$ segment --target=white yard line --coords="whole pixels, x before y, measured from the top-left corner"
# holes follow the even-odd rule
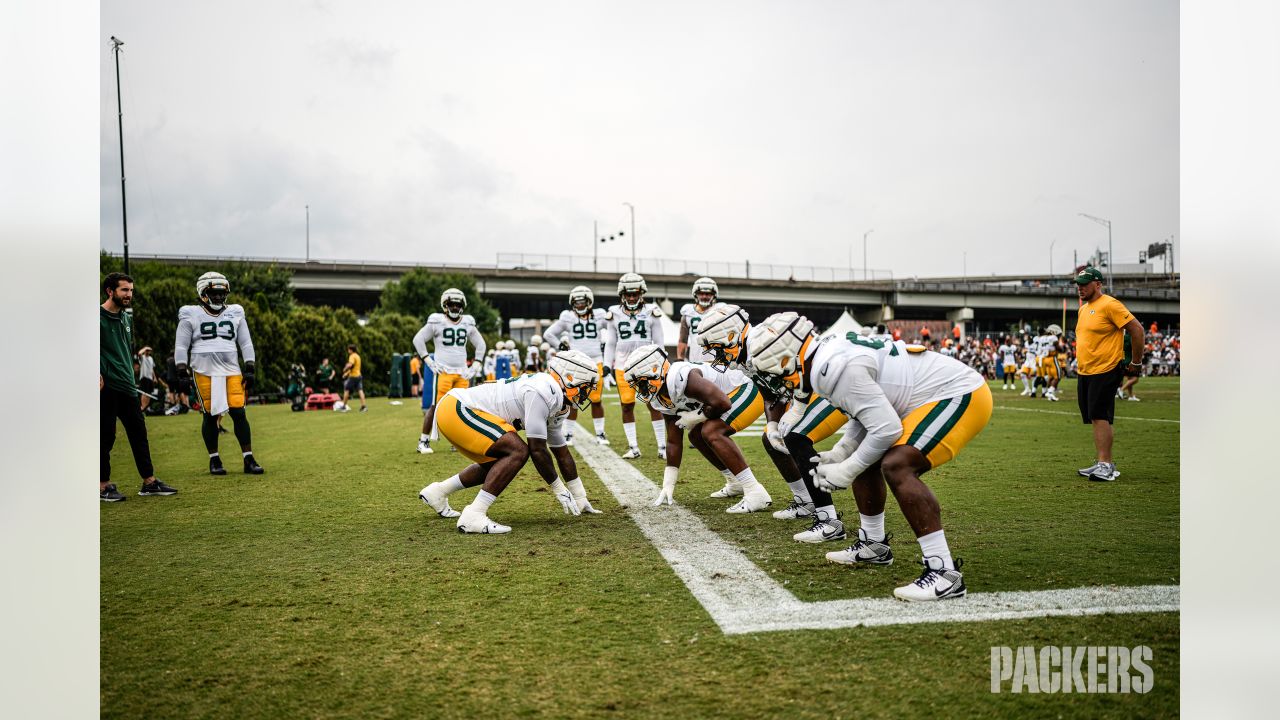
[[[1060,411],[1056,411],[1040,409],[995,405],[994,407],[999,410],[1003,410],[1072,416],[1079,418],[1080,416],[1079,412]],[[1180,424],[1180,420],[1175,420],[1152,418],[1144,418],[1128,416],[1116,416],[1116,420],[1133,421],[1142,421]]]
[[[741,550],[709,529],[694,513],[679,505],[653,507],[659,487],[608,448],[585,439],[574,446],[725,634],[941,622],[969,622],[1053,616],[1080,616],[1107,613],[1178,612],[1179,586],[1091,587],[1041,591],[971,593],[964,599],[933,603],[904,603],[888,597],[814,602],[803,602],[748,559]]]

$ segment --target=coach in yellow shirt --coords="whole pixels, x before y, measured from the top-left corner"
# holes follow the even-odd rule
[[[348,346],[349,356],[343,370],[344,385],[343,400],[343,412],[350,411],[349,405],[350,395],[354,392],[358,393],[361,403],[360,412],[367,412],[367,405],[362,383],[361,359],[354,344]]]
[[[1093,426],[1093,436],[1098,458],[1094,465],[1078,470],[1080,475],[1096,481],[1111,481],[1119,478],[1112,456],[1114,411],[1117,390],[1125,375],[1135,375],[1141,372],[1144,341],[1143,328],[1122,303],[1102,292],[1103,275],[1095,267],[1086,267],[1075,277],[1080,305],[1076,328],[1076,347],[1078,374],[1077,397],[1083,422]],[[1125,364],[1123,336],[1126,330],[1132,338],[1133,357],[1130,363]]]

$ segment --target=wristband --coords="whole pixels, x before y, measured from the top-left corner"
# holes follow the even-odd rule
[[[585,498],[586,494],[584,486],[580,478],[575,478],[564,483],[575,499]]]

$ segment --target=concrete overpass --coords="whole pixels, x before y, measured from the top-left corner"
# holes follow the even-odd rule
[[[893,319],[936,319],[965,320],[973,331],[1001,329],[1009,323],[1022,320],[1033,323],[1061,317],[1064,304],[1069,312],[1077,306],[1075,287],[1067,277],[993,276],[978,278],[835,280],[795,279],[798,274],[812,278],[818,272],[794,272],[786,277],[736,277],[714,274],[723,299],[743,305],[755,317],[789,309],[801,312],[820,324],[833,322],[846,307],[862,323]],[[569,288],[583,283],[594,290],[598,305],[608,304],[615,295],[618,273],[567,269],[532,269],[527,266],[465,265],[152,255],[134,258],[184,264],[199,263],[214,266],[219,262],[272,263],[292,271],[296,298],[305,303],[350,307],[361,313],[375,308],[383,286],[416,266],[434,271],[472,274],[481,293],[507,318],[553,318],[565,307]],[[1176,284],[1177,277],[1143,274],[1117,275],[1115,293],[1143,322],[1177,323],[1180,312],[1180,289],[1160,285]],[[692,281],[704,273],[691,271],[678,274],[645,272],[651,300],[670,302],[672,311],[689,300]]]

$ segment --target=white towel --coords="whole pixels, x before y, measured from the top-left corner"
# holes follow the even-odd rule
[[[210,376],[210,404],[209,413],[216,416],[225,413],[229,410],[229,404],[227,390],[227,376]]]

